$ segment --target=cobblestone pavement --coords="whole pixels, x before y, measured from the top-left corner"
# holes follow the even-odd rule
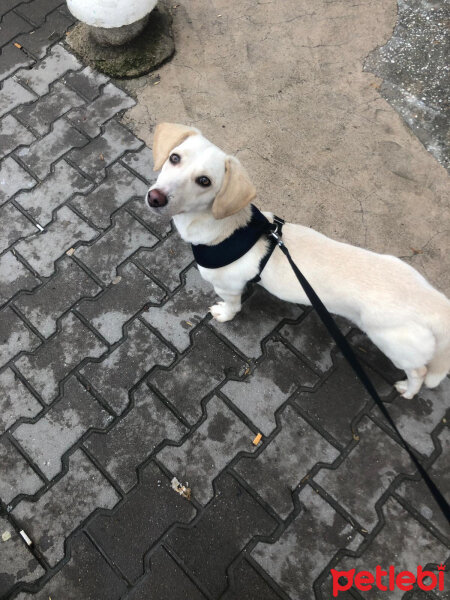
[[[250,293],[241,314],[231,323],[217,325],[206,312],[213,295],[196,270],[189,247],[170,228],[147,213],[141,197],[154,178],[150,149],[120,124],[120,113],[134,101],[105,77],[82,66],[60,41],[73,20],[59,0],[1,0],[0,57],[0,458],[0,599],[51,600],[303,600],[332,598],[330,569],[374,569],[377,564],[415,571],[418,563],[432,567],[447,560],[450,531],[395,437],[337,352],[312,311],[276,300],[259,288]],[[358,331],[341,322],[403,432],[445,493],[450,493],[448,406],[450,380],[410,402],[397,397],[391,386],[399,374]],[[190,501],[173,492],[170,483],[173,476],[193,489]],[[402,597],[417,600],[448,598],[448,593],[413,591]],[[339,598],[383,599],[379,592],[350,590]],[[29,548],[18,533],[23,529],[34,544]],[[251,442],[260,431],[263,440],[256,446]],[[400,599],[402,592],[392,591],[388,599]]]

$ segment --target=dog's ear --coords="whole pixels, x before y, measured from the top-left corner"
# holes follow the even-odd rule
[[[154,168],[155,171],[160,170],[174,148],[181,144],[187,137],[201,133],[198,129],[180,124],[163,122],[157,125],[154,134],[153,148]]]
[[[256,190],[249,177],[246,171],[239,161],[233,157],[227,157],[225,164],[225,176],[221,187],[213,203],[212,208],[213,216],[217,219],[222,219],[239,211],[252,201],[256,196]]]

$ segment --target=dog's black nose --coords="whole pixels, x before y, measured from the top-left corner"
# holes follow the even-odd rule
[[[147,201],[150,207],[156,208],[165,206],[167,204],[168,200],[167,196],[159,189],[151,189],[147,194]]]

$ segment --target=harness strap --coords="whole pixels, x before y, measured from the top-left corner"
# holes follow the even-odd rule
[[[285,223],[284,220],[274,215],[273,219],[273,223],[269,223],[267,231],[268,236],[269,240],[269,246],[265,254],[261,260],[259,266],[258,274],[247,283],[258,283],[261,279],[261,275],[271,256],[274,250],[277,245],[277,243],[274,237],[271,236],[274,234],[280,236],[282,235],[282,228]]]
[[[373,384],[366,373],[347,340],[342,333],[331,315],[307,280],[292,259],[288,250],[277,232],[273,231],[269,235],[274,242],[286,256],[298,280],[310,301],[323,323],[357,376],[399,438],[401,445],[407,452],[442,512],[445,518],[450,522],[450,506],[442,493],[428,474],[409,445],[402,436],[391,416],[379,396]]]

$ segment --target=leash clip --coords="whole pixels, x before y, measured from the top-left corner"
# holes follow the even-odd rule
[[[272,237],[276,242],[279,247],[283,246],[284,244],[281,238],[280,231],[280,223],[276,222],[276,226],[274,230],[269,233],[269,237]]]

